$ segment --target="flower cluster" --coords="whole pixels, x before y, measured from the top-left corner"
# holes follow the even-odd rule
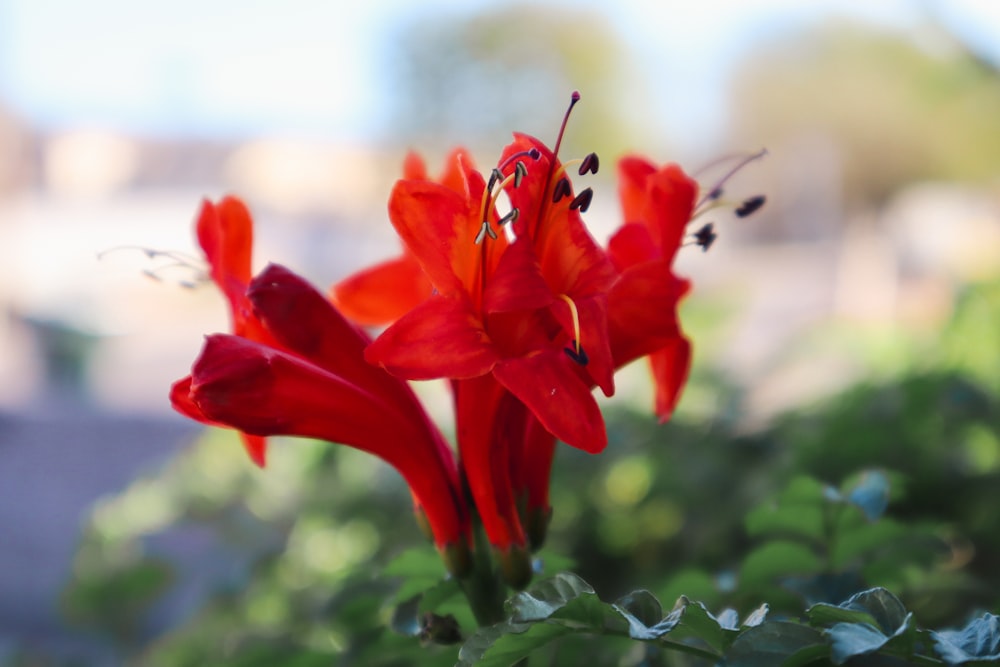
[[[463,149],[452,152],[440,177],[431,178],[419,157],[410,155],[388,201],[389,217],[403,244],[403,255],[347,278],[324,295],[287,269],[272,264],[254,278],[251,273],[252,221],[244,205],[233,197],[202,205],[196,232],[216,282],[230,304],[233,333],[210,335],[189,376],[174,384],[170,397],[176,410],[203,422],[238,429],[253,460],[263,467],[267,436],[288,435],[317,438],[353,446],[382,458],[401,474],[411,489],[418,517],[429,528],[450,572],[462,578],[473,568],[474,533],[481,525],[505,581],[520,588],[531,578],[530,553],[542,544],[551,513],[547,488],[557,440],[594,454],[605,448],[608,436],[592,388],[612,395],[616,368],[648,356],[656,386],[655,411],[662,421],[670,417],[688,373],[692,347],[678,324],[677,307],[690,285],[671,268],[678,248],[690,238],[703,246],[704,229],[692,236],[686,231],[698,205],[698,184],[675,165],[660,167],[638,157],[623,158],[618,167],[624,223],[604,248],[592,238],[581,218],[591,202],[592,189],[575,190],[569,168],[582,177],[599,170],[597,155],[562,164],[557,156],[566,120],[553,150],[531,136],[516,134],[492,171],[481,174]],[[457,446],[454,451],[420,405],[407,380],[448,379],[453,395]],[[386,327],[373,341],[361,327]]]

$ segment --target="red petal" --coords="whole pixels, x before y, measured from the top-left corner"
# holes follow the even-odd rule
[[[689,289],[689,282],[675,276],[666,261],[652,261],[626,269],[610,292],[608,300],[608,331],[614,365],[618,367],[667,345],[670,341],[681,336],[677,314],[677,304]]]
[[[411,418],[417,421],[426,418],[417,400],[407,385],[364,360],[364,350],[371,341],[367,336],[344,318],[342,314],[305,280],[283,267],[271,264],[251,283],[247,294],[262,322],[281,346],[306,358],[328,371],[345,378],[374,395],[389,396],[394,404]]]
[[[414,257],[408,253],[400,257],[358,272],[333,286],[331,293],[334,302],[345,315],[357,324],[364,326],[383,326],[396,320],[430,296],[434,289]]]
[[[468,200],[446,187],[433,182],[413,180],[397,182],[390,196],[389,215],[396,230],[436,289],[442,294],[449,295],[468,290],[467,286],[472,284],[474,272],[479,260],[475,239],[479,229],[478,212],[472,209]]]
[[[437,454],[446,446],[438,433],[429,429],[426,421],[414,422],[398,412],[392,404],[305,360],[239,337],[215,334],[207,338],[205,348],[193,368],[192,399],[207,417],[254,435],[292,435],[316,438],[350,445],[377,455],[395,467],[407,481],[427,515],[440,547],[465,537],[465,521],[454,466],[449,467]]]
[[[606,396],[614,395],[614,383],[613,376],[615,368],[613,362],[607,327],[607,299],[605,295],[600,294],[574,301],[580,327],[580,344],[588,359],[583,368],[594,384],[601,388]],[[575,337],[572,315],[567,303],[560,299],[553,304],[552,310],[560,322],[568,338],[566,347],[572,348]]]
[[[526,405],[549,432],[570,445],[591,453],[599,453],[608,444],[603,418],[589,387],[578,375],[572,360],[562,352],[553,351],[500,361],[494,370],[496,379]]]
[[[243,443],[244,447],[251,459],[258,467],[263,468],[266,466],[267,442],[266,438],[259,436],[240,433],[240,436]]]
[[[619,160],[618,166],[619,186],[619,196],[623,211],[623,217],[625,224],[645,221],[646,188],[648,179],[656,170],[655,165],[644,159],[633,156],[627,156]]]
[[[692,216],[698,191],[697,183],[685,174],[679,166],[671,163],[651,173],[649,163],[635,158],[626,158],[619,162],[620,192],[626,222],[641,222],[648,226],[652,238],[662,257],[671,262],[682,241],[686,227]]]
[[[538,262],[531,245],[527,240],[519,240],[506,248],[488,282],[484,296],[484,310],[489,313],[532,309],[546,306],[553,302],[553,294],[542,276]]]
[[[414,380],[441,378],[462,379],[487,374],[498,360],[498,353],[468,299],[463,297],[451,298],[436,294],[392,325],[368,347],[364,355],[369,362],[382,366],[396,376]]]
[[[208,425],[225,427],[226,425],[208,418],[202,413],[201,408],[191,399],[191,389],[192,377],[189,375],[172,385],[170,395],[171,403],[176,410],[188,417]],[[243,444],[252,461],[261,468],[265,467],[267,443],[265,438],[244,433],[240,433]]]
[[[459,450],[469,489],[491,545],[504,549],[512,545],[523,546],[526,542],[519,516],[510,477],[512,450],[516,443],[508,435],[512,427],[510,414],[520,403],[490,375],[454,382],[456,413],[456,431]]]
[[[683,337],[679,337],[669,341],[666,345],[650,355],[649,359],[655,384],[655,411],[661,423],[669,420],[679,399],[681,391],[688,377],[691,359],[691,346],[689,340]]]
[[[618,230],[610,239],[608,245],[608,254],[617,270],[621,272],[629,267],[649,261],[660,259],[661,255],[650,234],[648,227],[640,223],[627,223]]]

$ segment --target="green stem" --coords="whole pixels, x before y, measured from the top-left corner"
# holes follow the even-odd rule
[[[490,546],[479,521],[474,521],[474,538],[473,571],[469,576],[458,581],[469,603],[471,611],[480,627],[490,626],[505,620],[504,604],[507,592],[499,577],[490,554]]]

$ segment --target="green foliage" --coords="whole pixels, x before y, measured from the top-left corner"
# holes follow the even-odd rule
[[[573,635],[620,636],[655,645],[660,651],[681,653],[701,659],[702,664],[725,664],[745,667],[782,665],[833,664],[871,665],[892,664],[967,664],[973,661],[1000,661],[1000,626],[996,616],[987,614],[954,631],[930,632],[918,629],[913,616],[895,596],[880,587],[860,592],[839,605],[820,603],[807,610],[804,620],[768,619],[763,608],[750,615],[740,626],[719,620],[732,617],[731,612],[713,616],[705,607],[681,597],[670,613],[664,615],[656,598],[646,591],[637,591],[613,604],[602,602],[588,584],[574,574],[559,574],[510,599],[508,621],[478,631],[461,647],[459,667],[507,667],[527,658],[545,644]]]

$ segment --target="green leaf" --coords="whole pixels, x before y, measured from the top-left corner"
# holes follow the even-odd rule
[[[744,667],[773,667],[780,665],[787,667],[796,667],[807,664],[828,653],[829,650],[821,634],[815,629],[795,623],[782,621],[764,623],[747,629],[734,640],[726,655],[726,664]]]
[[[812,574],[822,569],[822,563],[818,556],[809,548],[797,542],[777,540],[765,544],[755,549],[745,558],[740,571],[741,585],[750,586],[768,585],[775,580],[793,574]]]
[[[753,537],[766,536],[793,537],[820,542],[823,536],[823,509],[819,504],[801,505],[769,505],[765,504],[757,507],[746,515],[745,526],[748,534]]]
[[[831,627],[839,623],[847,623],[868,624],[874,627],[877,623],[873,616],[868,612],[825,603],[819,603],[806,610],[811,625],[822,627]]]
[[[950,665],[959,665],[975,661],[984,662],[1000,662],[1000,617],[987,613],[970,622],[961,630],[948,630],[930,633],[939,656]]]
[[[726,632],[715,617],[699,602],[693,602],[682,596],[677,602],[670,616],[678,615],[677,622],[670,639],[674,641],[681,641],[692,638],[701,640],[715,652],[721,654],[729,646],[736,635],[736,631]]]
[[[886,644],[889,638],[875,627],[866,623],[838,623],[827,631],[831,644],[831,660],[838,665],[842,664],[852,657],[875,652]]]
[[[839,532],[838,537],[833,546],[831,557],[834,568],[840,569],[846,568],[865,555],[877,550],[892,547],[898,544],[913,533],[912,529],[891,519],[883,518],[876,523],[865,523]]]
[[[662,606],[657,598],[648,591],[644,590],[636,590],[615,601],[614,606],[626,612],[647,627],[659,623],[664,617]]]
[[[856,594],[840,606],[849,609],[853,609],[869,613],[876,620],[878,629],[889,635],[895,634],[903,627],[910,617],[901,601],[889,591],[883,588],[874,588]]]
[[[466,641],[459,653],[457,667],[508,667],[537,649],[561,636],[571,633],[572,629],[561,625],[542,623],[516,624],[507,622],[481,629]]]
[[[835,497],[839,496],[835,489],[809,476],[799,476],[792,479],[779,496],[779,504],[821,504],[831,499],[831,494]]]

